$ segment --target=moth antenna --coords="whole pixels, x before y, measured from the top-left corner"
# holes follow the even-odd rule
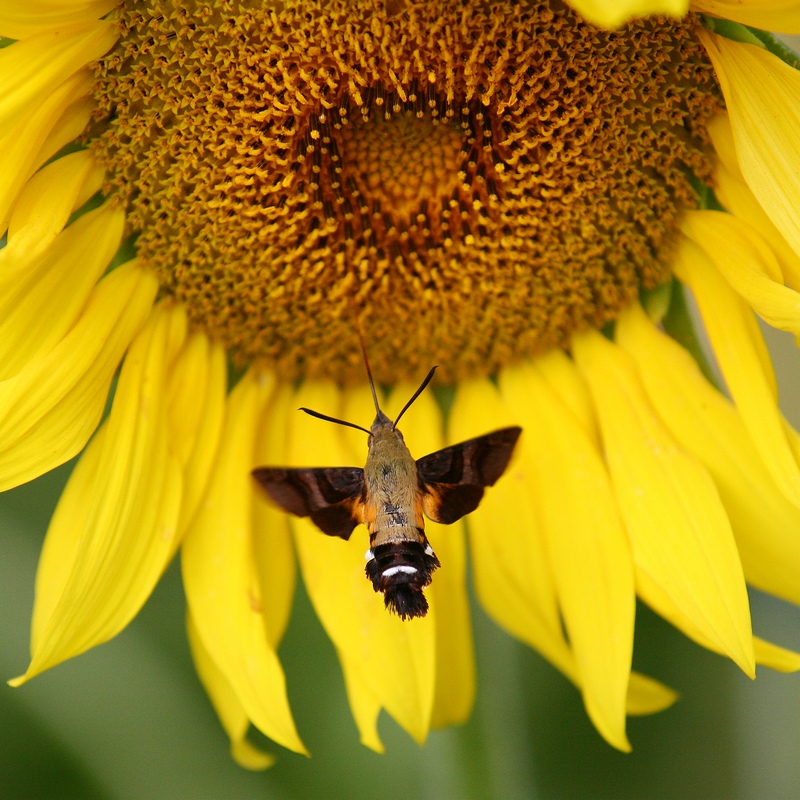
[[[400,419],[407,410],[428,385],[432,378],[438,366],[433,366],[420,386],[408,401],[398,415],[393,424],[395,429]]]
[[[299,410],[319,419],[341,425],[346,426],[360,430],[370,435],[372,435],[370,431],[356,424],[326,415],[321,413],[301,406],[298,410]]]
[[[353,304],[353,311],[358,335],[370,386],[377,415],[382,414],[379,404],[373,378],[368,359],[365,341],[354,301]]]

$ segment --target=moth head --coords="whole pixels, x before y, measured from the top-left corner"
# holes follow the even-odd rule
[[[385,414],[378,406],[376,416],[371,426],[369,440],[369,445],[371,446],[374,440],[387,432],[394,432],[395,428],[395,423],[385,415]]]
[[[402,416],[426,387],[432,378],[437,367],[435,365],[430,371],[422,383],[402,409],[394,421],[387,417],[380,407],[371,374],[369,373],[369,380],[376,411],[376,416],[371,428],[368,445],[371,449],[375,441],[384,438],[399,438],[402,442],[403,436],[397,426]]]

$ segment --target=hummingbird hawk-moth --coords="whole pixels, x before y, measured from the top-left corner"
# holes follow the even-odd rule
[[[367,370],[377,415],[370,429],[304,408],[299,409],[321,419],[361,430],[369,435],[366,467],[295,468],[257,467],[252,474],[271,499],[290,514],[311,519],[323,533],[347,540],[360,522],[367,526],[370,538],[365,571],[375,591],[384,595],[385,606],[403,619],[426,616],[428,604],[423,592],[440,564],[425,535],[423,514],[433,521],[449,525],[476,509],[487,486],[492,486],[506,470],[522,428],[504,428],[440,450],[414,461],[396,424],[432,379],[435,366],[393,422],[380,409],[368,363]]]

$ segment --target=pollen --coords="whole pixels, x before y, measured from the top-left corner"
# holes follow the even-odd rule
[[[288,377],[329,377],[341,382],[363,379],[356,320],[362,328],[376,378],[388,382],[416,378],[435,363],[446,380],[489,374],[506,364],[567,344],[573,332],[609,323],[642,291],[667,280],[682,212],[696,205],[695,184],[712,182],[707,120],[721,108],[720,94],[690,16],[679,22],[650,18],[612,32],[593,29],[560,2],[463,2],[386,0],[287,0],[281,3],[132,0],[118,10],[119,43],[95,68],[96,116],[89,142],[107,172],[105,192],[123,204],[139,256],[157,273],[164,293],[185,304],[191,323],[224,344],[240,365],[263,361]]]

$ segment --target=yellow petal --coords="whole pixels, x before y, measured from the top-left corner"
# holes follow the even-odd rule
[[[436,609],[435,662],[435,694],[430,726],[436,729],[467,722],[473,707],[476,689],[474,649],[467,583],[466,533],[463,521],[447,526],[426,520],[426,530],[442,564],[428,592],[431,603]]]
[[[29,114],[65,80],[102,55],[113,45],[119,34],[119,28],[111,21],[91,20],[41,32],[0,50],[0,138],[12,131],[19,116]]]
[[[672,268],[678,278],[690,287],[695,297],[714,352],[736,406],[765,465],[782,491],[794,503],[800,506],[800,470],[787,438],[784,422],[778,407],[774,376],[764,342],[750,309],[717,272],[700,249],[690,242],[684,241],[677,254]]]
[[[800,334],[800,294],[784,285],[782,273],[775,254],[759,234],[743,221],[723,212],[713,211],[689,211],[684,216],[681,226],[683,233],[702,248],[710,260],[728,282],[766,322],[778,329]]]
[[[32,363],[13,378],[0,382],[0,490],[5,490],[37,477],[71,458],[83,448],[99,422],[105,406],[110,385],[124,352],[147,318],[158,287],[155,276],[132,263],[121,267],[102,280],[93,291],[83,314],[70,332],[47,356]]]
[[[554,579],[543,533],[537,519],[533,460],[536,451],[531,448],[529,429],[533,422],[524,389],[518,396],[516,385],[505,380],[501,373],[501,397],[489,380],[462,381],[458,386],[451,413],[449,439],[453,441],[467,439],[485,432],[485,420],[491,420],[492,429],[519,423],[524,431],[511,464],[495,486],[488,489],[480,505],[467,519],[474,578],[478,596],[485,609],[507,631],[536,649],[574,682],[580,682],[573,656],[565,639],[557,603]]]
[[[262,770],[271,766],[275,761],[274,757],[258,749],[247,741],[246,736],[250,722],[243,707],[232,687],[203,646],[191,616],[187,613],[187,634],[193,658],[198,675],[230,740],[231,754],[235,761],[244,768],[255,770]]]
[[[207,492],[182,545],[182,568],[188,605],[202,646],[229,684],[251,722],[273,740],[294,751],[305,752],[294,725],[287,700],[284,673],[264,626],[263,603],[253,547],[252,516],[255,488],[250,471],[254,467],[255,435],[275,384],[268,375],[258,376],[251,370],[239,382],[230,394],[220,446]]]
[[[780,672],[788,673],[800,671],[800,654],[791,650],[787,649],[766,641],[758,637],[754,637],[754,645],[757,663]]]
[[[378,732],[378,720],[382,706],[379,699],[363,681],[363,670],[361,665],[351,659],[344,653],[336,651],[342,666],[346,689],[350,704],[351,711],[358,730],[361,744],[377,753],[383,753],[385,749]]]
[[[435,695],[431,723],[434,728],[463,723],[468,719],[473,705],[475,692],[475,670],[471,624],[467,592],[465,524],[461,521],[447,526],[426,520],[426,533],[442,565],[426,593],[436,610],[436,666]],[[406,443],[415,458],[420,458],[445,446],[441,411],[432,391],[428,390],[418,398],[402,419],[401,426]],[[417,387],[409,384],[398,384],[393,390],[384,410],[393,420]]]
[[[35,654],[39,648],[48,623],[58,611],[57,606],[67,586],[77,558],[81,553],[83,531],[77,525],[71,526],[66,524],[78,519],[92,501],[92,494],[98,478],[98,471],[108,427],[105,423],[99,429],[77,463],[61,496],[44,541],[37,571],[31,635],[31,653]],[[34,674],[30,667],[26,675],[8,682],[13,686],[20,685]]]
[[[429,729],[433,702],[435,670],[435,607],[431,606],[426,618],[405,622],[387,612],[367,581],[363,567],[367,542],[355,533],[347,543],[326,539],[310,522],[297,519],[294,524],[296,542],[305,584],[317,614],[340,654],[351,666],[348,690],[357,724],[363,722],[356,709],[363,707],[365,700],[351,694],[363,692],[372,697],[419,743],[424,742]],[[359,728],[363,741],[374,738],[370,731]]]
[[[268,640],[273,647],[277,648],[289,622],[296,586],[297,568],[288,515],[265,498],[264,493],[257,489],[252,509],[253,527],[253,541],[257,572],[260,580],[264,621]],[[294,393],[290,384],[281,382],[276,388],[262,417],[255,439],[255,463],[259,465],[285,465],[287,421],[290,414],[296,414],[297,410],[293,403]]]
[[[0,379],[12,377],[27,365],[47,355],[72,327],[85,306],[89,294],[115,254],[122,237],[125,219],[123,210],[107,204],[84,215],[62,232],[40,257],[27,264],[24,273],[0,278]]]
[[[569,5],[588,21],[599,27],[608,28],[615,28],[619,27],[632,18],[645,16],[651,14],[663,14],[676,17],[683,16],[688,10],[690,0],[568,0]]]
[[[169,440],[184,472],[184,486],[177,542],[192,520],[204,494],[216,455],[223,422],[227,383],[227,369],[225,352],[221,345],[210,343],[204,334],[196,332],[187,342],[181,355],[172,368],[169,380],[168,410]]]
[[[537,358],[535,363],[537,372],[544,378],[550,388],[572,413],[574,420],[580,424],[593,444],[599,448],[600,437],[590,395],[587,387],[571,359],[561,349],[555,349]]]
[[[688,352],[656,328],[637,305],[620,316],[616,328],[616,337],[620,346],[634,358],[650,401],[681,447],[704,463],[714,479],[732,525],[747,582],[757,588],[800,604],[800,510],[781,493],[764,466],[735,408],[725,397],[709,384]]]
[[[504,369],[501,379],[504,396],[526,399],[526,408],[516,409],[519,415],[526,414],[525,434],[534,471],[535,495],[558,593],[559,604],[577,666],[587,712],[602,735],[617,748],[627,751],[630,747],[625,734],[625,704],[629,681],[633,642],[635,595],[631,550],[616,505],[610,480],[597,449],[570,411],[550,389],[534,366],[522,366]]]
[[[795,251],[800,255],[800,220],[796,211],[800,205],[800,149],[796,132],[800,129],[800,72],[762,48],[729,40],[700,29],[700,35],[714,65],[725,99],[734,136],[739,164],[745,180],[771,219]]]
[[[0,141],[0,231],[5,232],[9,215],[18,194],[31,175],[58,149],[79,134],[89,119],[91,107],[85,97],[91,90],[93,84],[88,71],[83,71],[65,81],[28,114],[16,120],[14,129]],[[61,123],[67,123],[62,131]]]
[[[377,719],[383,704],[380,699],[381,687],[373,684],[381,681],[382,671],[370,679],[368,662],[368,633],[372,624],[380,624],[380,620],[362,619],[365,615],[361,610],[381,601],[378,596],[370,597],[371,587],[367,584],[363,569],[364,555],[368,545],[364,529],[357,528],[347,543],[327,537],[308,521],[291,519],[291,524],[306,590],[325,630],[335,645],[343,671],[351,710],[363,744],[379,752],[384,750],[377,731]],[[317,454],[292,459],[293,445],[287,446],[288,462],[294,466],[329,465],[355,465],[350,461],[343,461],[341,443],[334,440],[336,435],[324,435],[318,431],[322,446]],[[337,394],[331,385],[330,391],[312,392],[304,395],[304,400],[318,396],[326,413],[335,414]],[[297,426],[290,416],[289,427],[293,433]],[[388,617],[380,602],[379,611]],[[298,403],[295,397],[292,407],[297,409]],[[430,615],[422,624],[429,623]]]
[[[167,564],[173,550],[181,496],[181,468],[169,450],[166,421],[166,394],[168,370],[185,334],[186,320],[182,314],[158,309],[130,349],[122,369],[109,418],[86,452],[90,467],[74,472],[61,498],[48,531],[39,566],[32,643],[33,656],[26,678],[107,640],[120,631],[141,608]]]
[[[626,709],[629,715],[645,715],[659,712],[668,708],[678,699],[678,693],[654,679],[636,672],[632,672],[628,693]]]
[[[796,0],[691,0],[691,10],[706,13],[765,30],[783,33],[800,33],[800,2]]]
[[[100,190],[103,176],[90,151],[79,151],[58,159],[37,172],[24,188],[15,204],[9,225],[6,247],[0,249],[0,269],[6,278],[34,260],[46,249],[62,230],[72,212]]]
[[[382,597],[374,592],[364,572],[364,554],[369,545],[366,527],[357,527],[347,542],[323,534],[308,520],[292,519],[293,528],[305,586],[320,621],[339,652],[350,665],[349,693],[363,691],[374,698],[418,742],[424,741],[429,730],[434,696],[436,609],[433,603],[426,618],[403,622],[385,609]],[[361,458],[354,460],[346,442],[347,429],[297,414],[290,418],[288,463],[294,466],[363,466],[366,455],[366,435],[361,434]],[[363,421],[362,409],[369,396],[364,392],[351,392],[347,408],[340,407],[340,394],[330,383],[306,382],[298,391],[294,403],[340,417]],[[354,712],[370,701],[350,694],[350,700],[358,725],[369,718]],[[360,728],[363,741],[375,739],[374,732]]]
[[[605,450],[619,506],[631,540],[639,590],[643,599],[691,636],[695,632],[682,623],[688,619],[702,635],[735,661],[748,675],[754,672],[749,609],[744,577],[729,522],[712,480],[701,463],[680,449],[656,415],[646,397],[631,358],[593,330],[573,338],[573,354],[591,389],[600,421]],[[681,613],[681,619],[674,616],[673,607]]]
[[[714,116],[709,122],[707,127],[712,143],[721,163],[730,173],[743,180],[732,129],[727,111]]]
[[[37,167],[47,163],[54,156],[58,155],[63,148],[73,142],[85,131],[95,109],[93,97],[84,95],[69,103],[46,134],[42,145],[35,159],[35,163]],[[88,70],[84,70],[65,83],[85,87],[87,92],[91,90],[90,74]]]
[[[800,288],[800,256],[794,251],[769,218],[743,179],[720,164],[715,171],[715,193],[722,204],[738,219],[753,227],[767,242],[775,255],[787,285],[795,289]]]
[[[23,3],[18,0],[1,0],[0,5],[0,35],[14,39],[22,39],[49,29],[60,28],[77,23],[97,20],[117,5],[117,0],[73,0],[69,3],[62,0],[27,0]]]

